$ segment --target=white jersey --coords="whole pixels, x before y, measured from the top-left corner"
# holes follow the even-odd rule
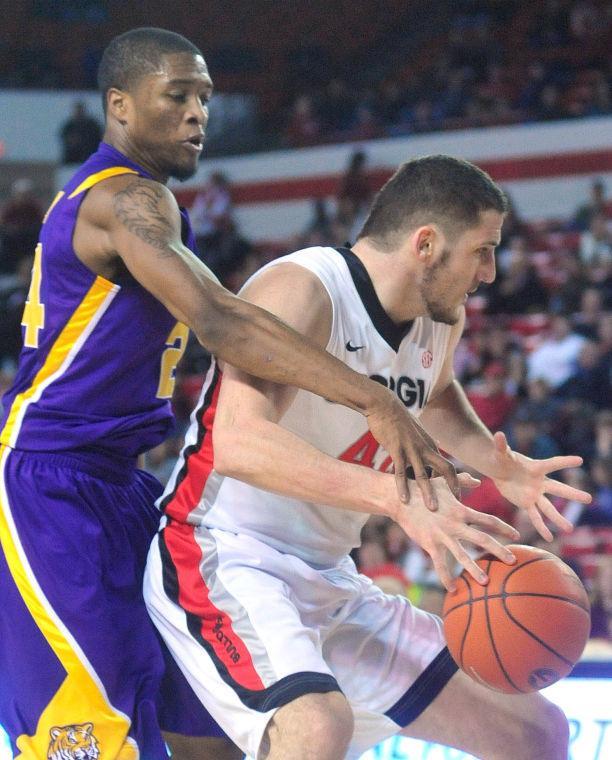
[[[369,515],[276,495],[218,473],[213,469],[212,430],[220,374],[214,363],[207,376],[198,408],[194,412],[185,447],[160,503],[169,517],[189,523],[249,535],[282,552],[290,553],[315,566],[330,567],[360,543],[360,532]],[[422,316],[403,326],[396,325],[384,311],[365,268],[358,257],[348,249],[313,247],[277,259],[258,272],[289,262],[305,267],[318,277],[328,293],[332,306],[332,325],[327,350],[352,368],[391,388],[415,416],[419,416],[439,376],[447,351],[451,327]],[[356,412],[299,389],[280,424],[325,453],[340,459],[383,470],[391,468],[390,458],[370,434],[364,417]]]

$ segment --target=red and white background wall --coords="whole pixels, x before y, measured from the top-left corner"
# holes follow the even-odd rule
[[[402,161],[422,155],[444,153],[472,161],[490,173],[510,194],[521,217],[529,221],[567,217],[587,197],[594,175],[603,179],[612,188],[612,118],[594,118],[575,122],[570,121],[447,132],[350,144],[317,147],[208,160],[203,160],[197,174],[185,183],[173,185],[182,204],[189,206],[198,188],[202,186],[211,172],[220,171],[226,174],[231,184],[237,219],[245,236],[254,241],[282,241],[304,228],[312,214],[311,199],[316,198],[333,198],[350,156],[356,148],[364,150],[368,159],[367,168],[374,187],[379,187]]]

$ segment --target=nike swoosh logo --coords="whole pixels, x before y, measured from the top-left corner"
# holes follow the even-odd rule
[[[350,352],[355,352],[364,348],[366,347],[364,346],[355,346],[351,343],[350,339],[346,344],[346,349]]]

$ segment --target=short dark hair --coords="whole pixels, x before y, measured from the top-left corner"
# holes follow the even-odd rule
[[[129,92],[141,78],[158,70],[163,55],[175,53],[188,53],[201,56],[200,50],[192,43],[181,35],[164,29],[152,27],[142,27],[131,30],[113,38],[104,51],[98,69],[98,86],[102,96],[104,109],[106,113],[106,96],[109,89],[115,88]]]
[[[478,224],[481,211],[493,210],[506,214],[508,208],[507,197],[486,173],[470,162],[444,155],[433,155],[406,161],[385,184],[375,198],[358,238],[368,237],[375,245],[383,250],[390,250],[400,242],[400,237],[408,231],[424,224],[437,223],[450,237]]]

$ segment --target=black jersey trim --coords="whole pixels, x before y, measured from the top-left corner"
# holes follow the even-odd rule
[[[216,363],[215,364],[210,384],[206,391],[200,407],[195,410],[195,419],[197,423],[197,435],[196,440],[193,444],[186,446],[182,452],[183,460],[183,464],[176,478],[172,489],[159,503],[159,509],[164,514],[168,506],[175,498],[181,484],[185,479],[189,472],[190,459],[199,452],[203,444],[204,439],[208,430],[203,423],[204,417],[211,403],[221,375],[221,371],[213,356],[211,360]]]
[[[381,303],[377,295],[371,279],[365,267],[361,261],[349,247],[339,247],[334,249],[342,256],[346,263],[360,298],[376,330],[396,353],[399,349],[401,342],[411,329],[413,321],[397,324],[390,318]]]

